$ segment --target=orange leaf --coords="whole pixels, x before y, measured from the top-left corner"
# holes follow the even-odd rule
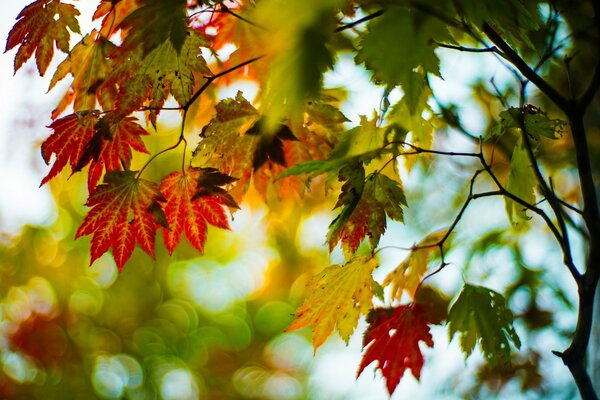
[[[70,89],[53,112],[53,118],[59,115],[74,100],[74,111],[90,110],[96,108],[96,99],[100,100],[105,110],[113,106],[102,97],[111,97],[100,95],[108,91],[102,85],[106,79],[108,74],[114,66],[114,62],[107,57],[116,49],[116,46],[93,30],[90,34],[85,36],[72,50],[66,59],[59,64],[49,86],[49,91],[69,73],[74,77]]]
[[[9,34],[5,51],[20,46],[15,57],[14,69],[15,73],[35,52],[36,63],[40,76],[44,74],[54,55],[54,44],[56,41],[56,47],[65,53],[69,51],[69,44],[70,34],[67,27],[73,32],[80,33],[80,29],[76,16],[81,13],[71,4],[63,4],[58,0],[37,0],[24,8],[17,17],[17,21]]]
[[[166,218],[169,228],[163,229],[164,243],[170,255],[180,241],[183,232],[194,247],[202,254],[207,232],[207,224],[226,229],[230,229],[225,209],[226,206],[237,206],[231,197],[220,186],[231,183],[234,179],[213,169],[188,168],[184,174],[177,172],[172,173],[161,181],[160,190],[166,200],[165,210]]]
[[[93,20],[95,20],[104,17],[101,24],[100,34],[105,37],[108,38],[117,31],[122,20],[133,11],[139,7],[137,0],[101,0],[93,16]]]
[[[117,267],[121,270],[135,248],[136,243],[147,253],[154,257],[155,233],[159,224],[164,218],[158,202],[164,200],[160,194],[156,183],[136,178],[136,171],[112,171],[105,175],[103,184],[98,186],[88,199],[86,205],[92,208],[77,231],[76,238],[86,235],[93,234],[91,245],[91,259],[90,264],[112,247]]]
[[[131,149],[144,153],[149,153],[140,136],[148,135],[147,131],[136,122],[136,118],[132,116],[121,118],[117,115],[110,113],[102,117],[95,125],[95,133],[84,149],[84,153],[78,164],[79,169],[83,168],[91,159],[91,164],[88,177],[88,190],[92,193],[104,171],[108,172],[115,170],[127,169],[130,167],[132,155]]]
[[[406,370],[410,369],[418,381],[424,361],[419,344],[420,340],[430,347],[434,346],[425,310],[422,305],[414,304],[412,305],[404,305],[389,309],[378,308],[371,311],[367,319],[370,324],[365,333],[363,343],[365,350],[357,375],[359,376],[368,365],[375,361],[379,364],[375,367],[380,369],[386,381],[387,389],[391,396],[399,383]]]
[[[74,113],[53,122],[49,127],[54,130],[53,134],[43,142],[41,149],[42,155],[46,163],[49,163],[52,154],[56,154],[56,159],[49,173],[43,179],[40,186],[47,182],[59,173],[68,162],[73,172],[79,171],[78,165],[84,153],[84,149],[95,133],[95,125],[98,120],[99,112],[95,110]]]

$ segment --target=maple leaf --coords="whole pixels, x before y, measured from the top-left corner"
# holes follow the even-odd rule
[[[100,100],[103,109],[111,109],[113,100],[111,94],[103,84],[115,63],[107,57],[116,50],[116,46],[93,30],[90,34],[86,35],[71,51],[67,58],[59,64],[49,86],[49,91],[70,72],[73,76],[73,81],[69,89],[52,114],[55,119],[72,101],[74,111],[90,110],[96,108],[96,99]]]
[[[372,277],[372,272],[378,265],[377,260],[367,257],[359,256],[353,258],[343,265],[331,265],[315,276],[307,283],[308,293],[303,303],[296,311],[296,318],[285,331],[293,331],[315,323],[313,334],[313,345],[315,352],[331,334],[336,327],[343,340],[347,342],[357,325],[360,315],[366,314],[372,306],[372,299],[376,283]]]
[[[399,183],[380,173],[372,173],[364,180],[364,170],[362,166],[357,167],[350,165],[340,169],[340,180],[346,180],[334,209],[343,206],[342,211],[330,224],[327,236],[330,252],[341,240],[343,249],[346,254],[353,254],[364,238],[368,235],[372,248],[376,247],[386,228],[386,215],[391,219],[403,222],[403,212],[402,207],[407,205],[403,190]]]
[[[126,169],[130,167],[132,157],[132,153],[131,149],[144,153],[148,153],[141,136],[148,135],[148,132],[136,122],[136,118],[131,116],[123,117],[114,113],[107,113],[98,120],[94,127],[95,133],[86,145],[79,161],[76,166],[76,170],[80,170],[86,165],[91,162],[88,178],[88,188],[91,193],[96,186],[103,172],[107,172],[115,170]]]
[[[54,42],[58,49],[64,52],[68,52],[70,35],[68,29],[75,33],[80,33],[79,25],[76,18],[80,13],[72,4],[62,4],[59,0],[38,0],[26,6],[18,15],[16,23],[11,30],[8,37],[5,52],[15,47],[20,46],[15,57],[14,69],[15,73],[35,52],[36,64],[40,75],[44,75],[54,55]]]
[[[387,275],[382,284],[385,287],[391,285],[391,298],[400,301],[402,297],[403,292],[414,298],[416,292],[427,270],[429,258],[432,252],[438,249],[437,243],[444,238],[449,230],[445,229],[428,235],[411,250],[407,258],[400,263],[396,268]]]
[[[152,48],[148,54],[144,54],[142,48],[135,48],[130,51],[122,48],[114,55],[117,65],[107,79],[105,85],[118,87],[118,93],[116,106],[119,111],[125,114],[136,110],[146,102],[149,107],[153,109],[151,113],[151,119],[154,124],[156,116],[171,93],[176,101],[182,106],[191,99],[197,80],[196,75],[210,76],[212,74],[200,52],[200,47],[208,47],[208,42],[198,33],[191,30],[186,30],[181,48],[177,49],[169,39]]]
[[[256,170],[269,160],[282,166],[286,166],[283,144],[283,140],[291,140],[296,141],[298,140],[286,125],[281,124],[276,128],[274,132],[262,132],[262,126],[265,122],[264,118],[261,118],[244,134],[249,135],[259,136],[254,150],[252,165],[253,169]]]
[[[142,179],[136,178],[137,171],[111,171],[104,176],[104,183],[98,186],[88,199],[86,205],[92,208],[76,232],[76,238],[86,235],[94,234],[91,241],[91,256],[90,265],[99,257],[111,248],[117,267],[121,270],[131,255],[137,243],[145,252],[154,257],[155,234],[159,224],[165,220],[159,202],[164,201],[156,183]]]
[[[450,309],[448,316],[448,327],[450,340],[458,332],[461,347],[466,357],[470,356],[478,340],[484,356],[491,365],[506,364],[510,362],[510,342],[520,349],[520,340],[513,326],[513,316],[502,295],[488,288],[484,287],[465,284],[460,294]]]
[[[139,7],[138,0],[101,0],[93,15],[93,20],[95,20],[103,17],[101,24],[100,34],[106,38],[110,38],[120,27],[121,21]]]
[[[232,183],[235,179],[213,169],[189,168],[184,173],[178,172],[171,173],[161,181],[160,190],[166,200],[164,207],[168,228],[163,228],[163,234],[165,245],[171,255],[180,240],[183,232],[194,247],[202,253],[207,231],[207,224],[226,229],[230,229],[225,209],[226,206],[237,207],[237,205],[225,190],[221,186]]]
[[[369,325],[364,335],[363,344],[365,351],[358,370],[357,377],[361,374],[367,366],[373,362],[377,362],[376,368],[380,369],[385,379],[390,397],[399,383],[406,370],[410,369],[414,377],[419,380],[424,361],[419,342],[424,342],[428,347],[433,347],[433,341],[426,312],[423,306],[416,304],[411,304],[389,309],[383,308],[372,309],[367,318]]]
[[[356,63],[364,62],[367,68],[373,71],[374,79],[392,87],[398,84],[407,84],[413,71],[420,66],[426,72],[430,72],[439,76],[439,60],[434,51],[433,41],[451,40],[445,24],[437,19],[419,11],[402,7],[390,7],[382,16],[372,21],[368,26],[368,33],[362,37],[360,48],[356,57]]]
[[[52,167],[47,175],[43,179],[40,186],[44,184],[55,176],[69,163],[73,172],[78,172],[81,168],[79,164],[87,144],[95,134],[95,126],[99,116],[99,112],[95,110],[93,111],[84,111],[74,113],[54,121],[49,127],[54,130],[53,134],[44,141],[41,146],[42,157],[48,165],[50,161],[52,154],[56,154],[56,158]]]
[[[176,53],[180,52],[188,34],[187,27],[186,0],[139,0],[140,6],[130,13],[119,23],[118,28],[126,30],[127,34],[121,47],[125,51],[141,48],[144,56],[148,55],[151,51],[169,41]]]
[[[252,174],[252,160],[258,136],[245,135],[246,131],[260,118],[258,111],[238,92],[235,98],[224,99],[216,105],[216,115],[202,131],[200,135],[202,139],[194,151],[194,165],[202,167],[213,167],[225,174],[238,178],[238,182],[230,193],[236,202],[240,202],[249,185]]]

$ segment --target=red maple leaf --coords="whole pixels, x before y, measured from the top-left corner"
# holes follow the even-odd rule
[[[63,4],[57,0],[37,0],[24,8],[17,17],[17,21],[9,34],[5,51],[20,46],[15,57],[14,68],[15,72],[35,53],[36,63],[40,76],[44,74],[54,55],[54,41],[57,48],[65,53],[69,51],[69,43],[70,35],[67,28],[76,33],[81,33],[76,16],[81,13],[71,4]]]
[[[183,232],[194,247],[202,253],[206,238],[207,224],[226,229],[230,229],[225,207],[238,207],[233,199],[221,186],[232,183],[235,179],[212,168],[188,168],[185,173],[175,172],[167,176],[161,181],[160,189],[166,201],[165,209],[166,219],[169,228],[163,228],[164,243],[170,255],[180,241]]]
[[[95,126],[99,116],[99,112],[95,110],[74,113],[54,121],[49,127],[54,130],[54,133],[44,141],[41,147],[42,156],[46,163],[49,163],[52,154],[56,154],[56,159],[50,171],[43,179],[40,186],[44,184],[55,176],[69,163],[73,172],[80,170],[79,164],[87,144],[93,138],[95,131]]]
[[[421,340],[430,347],[434,346],[424,307],[418,304],[410,304],[388,309],[378,308],[371,311],[367,319],[370,324],[364,336],[363,345],[366,349],[357,373],[358,377],[368,365],[375,361],[379,362],[376,368],[380,368],[386,381],[388,392],[392,395],[406,369],[410,369],[418,381],[424,361],[419,344]]]
[[[113,171],[106,174],[104,178],[104,183],[98,186],[88,199],[86,205],[92,208],[77,231],[76,238],[86,235],[93,234],[91,245],[91,263],[111,248],[118,268],[121,269],[134,250],[136,243],[147,253],[154,257],[155,234],[159,224],[164,224],[164,215],[158,202],[164,201],[159,191],[156,183],[141,179],[136,177],[137,171]]]
[[[95,125],[95,131],[94,135],[86,145],[82,155],[76,166],[76,170],[80,170],[91,161],[91,164],[88,177],[88,189],[90,193],[94,190],[104,171],[108,172],[116,170],[127,169],[130,167],[132,155],[131,149],[144,153],[149,153],[140,137],[144,135],[148,135],[147,131],[137,123],[135,117],[116,117],[108,113],[100,119]]]

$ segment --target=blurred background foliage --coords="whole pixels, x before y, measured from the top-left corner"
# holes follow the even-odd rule
[[[304,334],[284,332],[301,298],[307,278],[329,261],[323,246],[298,245],[304,218],[316,204],[309,202],[281,204],[276,218],[265,218],[266,211],[254,194],[250,195],[243,210],[234,215],[232,232],[210,229],[204,255],[200,255],[187,243],[181,245],[170,258],[159,235],[155,260],[138,250],[120,275],[111,256],[106,254],[89,268],[89,240],[72,240],[84,213],[85,184],[79,175],[53,181],[51,190],[56,202],[53,222],[46,226],[26,226],[15,237],[4,235],[0,248],[0,398],[71,398],[75,399],[160,398],[166,399],[219,398],[307,398],[308,364],[312,358],[312,345]],[[173,154],[152,165],[154,174],[168,169],[167,163],[178,163],[181,155]],[[162,135],[151,145],[161,146],[174,138]]]

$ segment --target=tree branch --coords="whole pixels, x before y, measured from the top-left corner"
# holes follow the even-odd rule
[[[512,63],[524,77],[530,81],[535,85],[562,110],[566,113],[569,108],[569,105],[565,97],[563,96],[531,68],[527,64],[505,40],[488,24],[484,22],[483,31],[488,37],[504,54],[506,59]]]
[[[386,10],[387,9],[382,9],[366,16],[355,21],[338,26],[334,31],[335,32],[341,32],[345,30],[350,29],[358,25],[380,16],[384,14]]]

